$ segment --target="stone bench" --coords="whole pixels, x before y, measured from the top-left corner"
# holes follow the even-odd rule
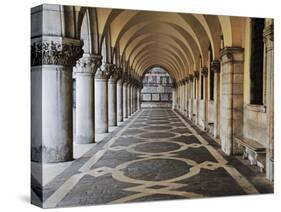
[[[250,162],[251,165],[257,165],[260,169],[261,173],[262,172],[264,171],[266,155],[266,148],[261,144],[254,140],[248,138],[234,137],[234,143],[235,141],[238,145],[238,147],[242,146],[243,148],[242,158],[245,159],[247,158]]]

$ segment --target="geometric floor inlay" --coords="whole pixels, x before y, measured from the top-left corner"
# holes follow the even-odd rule
[[[102,144],[95,146],[83,157],[74,162],[68,169],[45,186],[44,197],[44,207],[55,207],[94,204],[119,203],[152,200],[187,198],[197,198],[211,196],[253,194],[260,193],[254,186],[211,145],[175,112],[169,109],[143,109],[129,119],[128,123],[110,139]]]

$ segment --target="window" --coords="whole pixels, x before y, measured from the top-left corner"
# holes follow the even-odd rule
[[[264,19],[260,18],[253,18],[251,24],[251,58],[250,63],[251,61],[250,70],[250,103],[253,104],[258,105],[262,105],[263,103],[263,76],[264,52],[263,35],[264,23]]]

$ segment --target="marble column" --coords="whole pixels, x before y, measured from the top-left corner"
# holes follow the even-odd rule
[[[203,67],[201,73],[203,76],[203,103],[202,101],[203,111],[202,118],[203,126],[204,130],[208,129],[209,125],[208,127],[208,69],[207,67]]]
[[[105,69],[98,68],[98,69],[95,75],[95,129],[96,133],[108,133],[108,80],[109,70]]]
[[[110,76],[108,82],[108,122],[109,126],[117,126],[117,88],[117,81],[119,77],[119,74],[116,68]]]
[[[214,103],[215,105],[214,110],[215,114],[214,127],[214,137],[217,138],[219,137],[220,125],[219,123],[220,119],[219,109],[220,107],[220,61],[218,60],[214,60],[213,62],[212,60],[211,68],[213,69],[214,73]]]
[[[128,83],[127,88],[127,109],[128,117],[131,116],[131,85],[132,87],[131,83]]]
[[[267,126],[267,134],[266,138],[267,138],[266,161],[266,176],[272,183],[274,180],[274,29],[273,20],[266,20],[266,26],[264,30],[264,34],[265,56],[265,73],[266,83],[265,81],[266,89],[266,95],[265,93],[266,98],[266,102]]]
[[[137,110],[140,110],[141,108],[141,98],[140,100],[141,96],[141,90],[140,85],[137,89]]]
[[[190,120],[192,120],[193,112],[193,105],[194,89],[193,80],[193,76],[191,73],[189,76],[189,88],[190,92],[189,101],[189,114],[188,116]]]
[[[95,129],[94,125],[95,121],[94,101],[95,103],[94,94],[94,76],[97,69],[101,63],[101,56],[97,55],[84,55],[77,63],[75,70],[76,82],[76,124],[75,122],[76,128],[76,143],[95,143]]]
[[[83,55],[82,41],[69,38],[56,36],[44,36],[46,35],[32,39],[31,50],[31,118],[31,160],[45,163],[52,162],[61,162],[73,160],[73,105],[72,72],[77,60]],[[42,51],[44,48],[44,54]]]
[[[135,90],[134,87],[135,87],[134,82],[131,87],[131,115],[133,115],[135,111],[134,104],[135,106],[134,100],[135,102],[134,95]]]
[[[176,108],[176,90],[175,86],[173,87],[172,88],[172,109],[175,110]]]
[[[241,136],[243,127],[243,80],[244,62],[243,49],[238,47],[226,47],[221,50],[221,58],[222,86],[221,102],[220,111],[220,129],[221,147],[224,152],[228,155],[235,153],[238,148],[233,141],[233,135]]]
[[[185,83],[186,85],[185,79],[183,79],[182,90],[182,113],[184,116],[185,112],[185,106],[186,96]]]
[[[185,79],[185,116],[189,115],[188,114],[188,90],[189,80],[187,76]]]
[[[199,98],[200,100],[199,96],[200,92],[198,91],[200,91],[199,86],[199,71],[195,70],[197,71],[194,71],[194,87],[195,91],[194,95],[193,110],[193,120],[195,124],[198,124],[199,122]]]
[[[117,82],[117,122],[123,122],[123,78],[120,78]]]
[[[128,90],[127,92],[128,86],[128,82],[126,81],[124,81],[123,86],[123,120],[126,118],[128,118],[128,94],[127,96]]]

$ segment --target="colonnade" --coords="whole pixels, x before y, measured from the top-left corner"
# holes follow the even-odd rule
[[[40,161],[48,163],[68,161],[73,159],[73,140],[80,144],[95,143],[95,133],[108,133],[109,127],[118,126],[118,122],[122,122],[131,116],[140,109],[140,92],[142,85],[140,78],[131,71],[118,67],[114,64],[107,63],[102,67],[102,55],[88,54],[83,54],[82,45],[79,40],[70,40],[66,38],[61,38],[56,42],[51,38],[43,44],[51,46],[59,53],[52,56],[48,50],[45,55],[42,55],[37,47],[42,44],[34,42],[33,47],[33,52],[34,56],[31,69],[32,85],[32,122],[33,126],[32,139],[32,161]],[[73,85],[72,74],[74,74],[76,83],[76,111],[73,115]],[[76,115],[75,127],[76,131],[76,138],[73,138],[73,116]],[[66,47],[64,48],[75,50],[62,52],[59,48],[60,44]],[[60,58],[55,58],[57,54]]]

